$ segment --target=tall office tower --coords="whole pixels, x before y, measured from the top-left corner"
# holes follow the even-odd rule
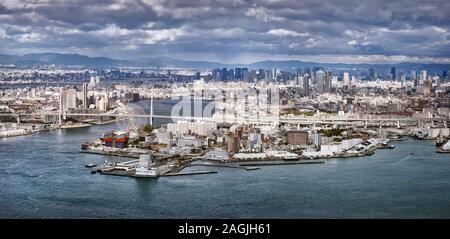
[[[395,80],[396,78],[396,68],[395,67],[391,67],[391,76],[392,78],[390,79]]]
[[[446,70],[444,70],[442,76],[442,80],[445,82],[447,79],[448,75],[448,71]]]
[[[309,96],[309,79],[310,79],[309,75],[305,73],[303,77],[303,92],[304,96]]]
[[[221,72],[220,76],[221,74],[221,80],[227,80],[228,77],[227,74],[228,76],[227,72],[228,74],[227,68],[222,68]]]
[[[251,70],[250,73],[250,81],[253,82],[257,80],[257,75],[256,70]]]
[[[234,76],[234,69],[229,69],[227,75],[227,80],[234,80],[235,79]]]
[[[248,82],[250,81],[250,73],[247,68],[242,68],[241,73],[241,78],[243,81]]]
[[[439,76],[434,76],[433,79],[435,83],[436,87],[440,87],[441,83],[441,80]]]
[[[321,67],[313,67],[312,70],[311,76],[311,80],[314,86],[317,84],[316,73],[318,71],[322,69]]]
[[[414,87],[417,87],[418,83],[418,80],[416,75],[416,71],[414,70],[412,71],[411,72],[411,79],[414,83]]]
[[[427,72],[426,70],[422,70],[421,72],[420,79],[420,84],[424,84],[425,80],[427,80]]]
[[[69,109],[76,109],[77,107],[77,93],[75,89],[70,89],[66,90],[66,108]]]
[[[300,78],[301,70],[302,69],[298,68],[296,70],[296,85],[300,85]]]
[[[265,79],[265,71],[263,69],[259,69],[258,78],[260,80]]]
[[[324,91],[326,93],[331,93],[331,86],[332,76],[332,72],[330,71],[326,71],[325,74]]]
[[[403,89],[404,85],[406,78],[405,74],[401,73],[403,74],[400,74],[401,86]]]
[[[102,94],[102,96],[101,94],[97,100],[96,104],[98,109],[100,110],[98,111],[103,111],[101,112],[107,111],[108,105],[108,99],[107,95]]]
[[[200,80],[201,76],[200,77],[200,72],[196,72],[195,76],[195,80]]]
[[[277,78],[277,69],[276,68],[272,68],[272,80],[276,80]]]
[[[272,78],[272,71],[268,70],[266,70],[265,73],[265,79],[267,80],[271,80]]]
[[[220,80],[220,69],[216,68],[217,69],[213,69],[212,72],[212,78],[215,80]]]
[[[427,78],[424,82],[423,91],[424,96],[427,97],[430,95],[431,87],[431,81],[428,79]]]
[[[344,86],[350,86],[350,77],[348,72],[344,72],[343,75],[343,80]]]
[[[234,79],[238,79],[236,80],[242,79],[242,69],[240,68],[235,68],[234,73]]]
[[[241,68],[241,80],[243,78],[244,74],[244,72],[248,72],[249,73],[250,72],[248,68]]]
[[[304,78],[301,74],[296,81],[295,85],[298,87],[301,87],[303,83]]]
[[[60,110],[61,115],[65,109],[67,98],[67,94],[66,90],[65,90],[62,88],[60,88],[59,96]]]
[[[87,109],[88,107],[88,101],[87,103],[88,99],[87,94],[88,94],[87,85],[85,82],[82,86],[82,103],[83,109]]]
[[[375,80],[375,72],[373,68],[369,68],[369,79],[371,80]]]
[[[321,70],[317,70],[315,74],[316,84],[315,89],[317,94],[321,94],[324,93],[324,88],[325,76],[325,72]]]

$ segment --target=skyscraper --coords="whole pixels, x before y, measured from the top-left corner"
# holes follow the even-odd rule
[[[258,78],[260,80],[265,79],[265,71],[263,69],[259,69]]]
[[[330,71],[326,71],[325,74],[324,91],[326,93],[331,93],[331,88],[332,72]]]
[[[212,72],[212,78],[215,80],[220,80],[220,72],[221,70],[217,68],[215,69],[213,69]]]
[[[253,82],[257,80],[257,75],[256,70],[251,70],[250,73],[250,80],[249,78],[250,82]]]
[[[431,87],[431,81],[428,79],[427,78],[424,82],[423,91],[424,96],[427,97],[430,95]]]
[[[277,69],[276,68],[272,68],[272,79],[275,80],[277,79]]]
[[[344,72],[343,75],[343,80],[344,86],[350,86],[350,77],[348,72]]]
[[[310,78],[308,74],[306,72],[303,77],[303,90],[304,96],[309,96],[309,80]]]
[[[440,87],[441,85],[441,80],[439,76],[434,76],[436,77],[433,77],[435,84],[436,87]]]
[[[325,74],[325,72],[321,70],[319,70],[315,73],[316,77],[316,85],[315,87],[316,93],[320,94],[324,93]]]
[[[427,72],[426,70],[422,70],[421,72],[420,79],[420,84],[424,84],[424,83],[427,79]]]
[[[69,109],[76,109],[77,107],[77,93],[75,89],[70,89],[66,90],[66,108]]]
[[[87,109],[88,107],[88,103],[87,100],[88,102],[87,92],[88,94],[87,89],[87,85],[85,82],[82,86],[82,105],[83,109]]]
[[[401,87],[404,87],[406,76],[405,78],[405,74],[401,73],[400,75]]]
[[[414,83],[414,87],[417,87],[418,85],[418,80],[416,75],[416,71],[414,70],[412,71],[411,72],[411,79]]]
[[[301,69],[299,68],[297,68],[296,73],[296,85],[300,85],[300,79]]]
[[[395,67],[391,67],[391,72],[392,80],[395,80],[396,78],[396,68]]]
[[[242,69],[240,68],[235,68],[234,71],[234,79],[238,79],[236,80],[242,79]]]
[[[375,72],[373,68],[369,68],[369,79],[371,80],[375,80]]]
[[[220,76],[221,76],[221,80],[227,80],[228,76],[227,78],[227,72],[228,74],[227,68],[222,68]]]
[[[240,79],[244,80],[246,82],[250,81],[250,71],[249,73],[248,68],[242,68],[241,71],[241,77]]]

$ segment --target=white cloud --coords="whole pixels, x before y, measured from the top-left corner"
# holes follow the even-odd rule
[[[266,9],[262,7],[254,7],[252,8],[247,9],[246,14],[246,16],[253,17],[254,17],[258,20],[265,22],[272,21],[281,21],[285,18],[274,16],[268,13]]]
[[[124,36],[129,35],[131,32],[127,29],[122,28],[118,26],[115,24],[109,24],[104,28],[99,30],[93,31],[93,33],[98,35],[111,37]]]
[[[172,29],[152,30],[147,30],[145,31],[146,35],[146,37],[143,42],[145,44],[154,44],[158,42],[165,41],[173,41],[177,39],[179,37],[185,35],[185,31],[182,29],[178,29],[174,28],[176,29]]]
[[[42,34],[34,32],[30,32],[32,33],[22,34],[20,34],[17,39],[18,42],[23,43],[38,43],[42,41],[44,37]]]
[[[283,37],[302,37],[309,36],[309,34],[307,33],[300,33],[295,31],[284,29],[273,29],[269,31],[266,33],[270,34]]]
[[[4,29],[0,28],[0,39],[6,39],[7,37],[6,31]]]

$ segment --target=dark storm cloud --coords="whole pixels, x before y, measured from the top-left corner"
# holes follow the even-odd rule
[[[385,1],[334,0],[324,1],[313,0],[291,1],[264,0],[260,1],[240,0],[220,1],[200,0],[196,1],[154,0],[40,0],[5,0],[0,3],[0,53],[18,54],[31,52],[58,51],[126,58],[133,58],[160,55],[172,55],[185,58],[196,57],[227,61],[250,61],[256,59],[273,57],[291,59],[301,59],[306,55],[323,55],[343,61],[362,55],[366,61],[392,58],[404,60],[449,61],[450,55],[450,1],[429,1],[413,0]]]

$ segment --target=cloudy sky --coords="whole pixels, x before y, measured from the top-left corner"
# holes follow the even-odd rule
[[[269,59],[273,60],[290,59],[326,62],[369,62],[373,63],[410,61],[411,62],[450,62],[450,1],[446,0],[423,1],[419,0],[331,0],[327,1],[313,0],[264,0],[258,1],[242,0],[59,0],[1,0],[0,5],[0,54],[23,54],[35,52],[48,52],[77,53],[92,56],[106,56],[121,59],[131,59],[143,57],[168,56],[189,60],[211,60],[226,63],[250,63],[255,61]]]

